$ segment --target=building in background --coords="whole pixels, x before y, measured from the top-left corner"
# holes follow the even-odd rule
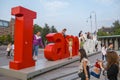
[[[5,35],[10,35],[13,39],[14,33],[14,19],[12,17],[10,21],[2,20],[0,20],[0,36]]]
[[[113,32],[113,28],[111,27],[103,27],[97,30],[99,31],[106,32],[107,34],[111,34],[109,33]]]

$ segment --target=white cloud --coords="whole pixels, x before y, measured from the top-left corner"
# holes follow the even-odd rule
[[[40,2],[43,6],[45,10],[50,11],[57,11],[67,8],[69,5],[69,3],[63,0],[40,0]]]
[[[62,12],[66,10],[64,9],[67,9],[69,5],[69,2],[67,2],[63,0],[42,0],[40,1],[43,6],[45,13],[46,17],[54,17],[59,16],[63,14]]]
[[[106,5],[111,5],[117,1],[119,0],[95,0],[96,2]]]
[[[68,7],[69,3],[56,0],[52,1],[46,2],[45,7],[47,10],[52,11],[58,11],[67,7]]]

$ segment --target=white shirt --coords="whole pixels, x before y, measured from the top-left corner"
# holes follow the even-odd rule
[[[36,39],[42,38],[39,36],[35,35]]]
[[[104,47],[103,46],[101,51],[103,55],[107,55],[106,54],[107,49]]]
[[[80,63],[79,69],[81,73],[83,70],[83,62],[85,62],[86,61],[88,66],[90,66],[90,62],[87,60],[89,59],[83,58]]]
[[[11,47],[12,50],[14,50],[14,43]]]

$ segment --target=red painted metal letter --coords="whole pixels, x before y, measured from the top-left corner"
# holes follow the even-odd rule
[[[21,69],[33,66],[35,65],[35,61],[32,58],[32,50],[33,34],[33,19],[37,18],[36,17],[36,12],[34,12],[25,8],[24,8],[20,6],[12,8],[12,15],[15,15],[15,30],[14,41],[15,47],[14,54],[15,52],[14,56],[14,60],[10,62],[9,66],[10,68],[18,70]]]
[[[45,57],[49,60],[54,60],[52,61],[58,60],[64,58],[65,48],[65,43],[63,35],[60,33],[51,33],[47,35],[46,36],[46,37],[49,42],[53,42],[51,43],[50,43],[45,47],[44,52]]]
[[[67,35],[65,38],[61,33],[49,33],[46,37],[47,39],[50,43],[46,46],[44,50],[44,54],[46,58],[46,59],[56,61],[54,60],[58,60],[66,58],[70,56],[68,42],[69,38],[72,38],[73,40],[73,44],[72,49],[73,47],[72,52],[73,56],[74,56],[78,55],[78,51],[79,45],[78,38],[76,37]]]

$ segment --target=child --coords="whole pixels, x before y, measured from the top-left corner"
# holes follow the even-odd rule
[[[34,36],[33,41],[33,59],[36,60],[37,60],[38,56],[38,53],[39,45],[43,47],[44,49],[44,46],[42,42],[41,33],[39,30]]]
[[[6,49],[7,53],[7,58],[10,58],[11,46],[13,44],[9,43],[7,47],[7,51]]]
[[[72,48],[73,42],[72,38],[69,38],[68,45],[69,43],[69,51],[70,55],[69,59],[72,59]]]

